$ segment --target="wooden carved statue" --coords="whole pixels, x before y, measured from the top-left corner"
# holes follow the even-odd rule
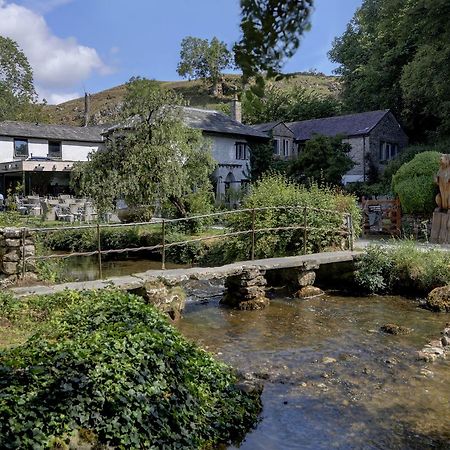
[[[438,184],[440,193],[436,195],[436,200],[437,205],[440,209],[444,209],[446,210],[450,209],[450,154],[442,154],[440,160],[440,167],[435,179],[436,184]]]

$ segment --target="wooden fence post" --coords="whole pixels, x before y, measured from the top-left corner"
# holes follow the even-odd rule
[[[256,213],[255,208],[252,208],[252,232],[251,236],[252,240],[251,245],[251,260],[254,260],[255,258],[255,217]]]
[[[307,208],[305,205],[304,210],[304,237],[303,250],[303,254],[307,255],[306,254],[307,250]]]
[[[347,222],[348,242],[349,248],[352,252],[354,249],[353,228],[352,217],[350,213],[348,213],[347,216]]]
[[[162,270],[165,270],[166,249],[165,244],[165,221],[163,218],[162,223],[162,264],[161,266]]]
[[[97,247],[98,259],[99,275],[99,279],[101,279],[103,278],[102,269],[102,261],[101,248],[101,244],[100,225],[98,221],[97,224]]]

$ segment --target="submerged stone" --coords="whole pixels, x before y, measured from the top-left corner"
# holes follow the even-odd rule
[[[395,324],[389,323],[380,327],[380,330],[385,333],[395,335],[404,335],[409,334],[412,330],[409,328]]]

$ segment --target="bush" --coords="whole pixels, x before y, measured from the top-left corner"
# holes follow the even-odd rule
[[[330,210],[336,210],[337,213],[307,210],[307,226],[312,229],[307,231],[306,252],[315,252],[331,247],[341,247],[342,236],[336,232],[343,226],[342,214],[347,212],[352,215],[355,235],[359,235],[360,231],[361,214],[354,197],[340,192],[330,187],[320,187],[315,183],[309,188],[287,181],[282,175],[269,175],[264,177],[252,187],[250,194],[245,199],[243,208],[252,208],[276,206],[293,206],[290,208],[277,210],[257,211],[255,217],[255,229],[294,226],[304,226],[304,209],[292,207],[301,206]],[[296,230],[261,232],[256,233],[255,248],[255,255],[259,258],[302,254],[304,245],[304,230]],[[227,248],[227,260],[246,259],[250,257],[251,238],[249,234],[245,234],[231,241]],[[252,218],[251,211],[230,216],[229,224],[233,231],[243,231],[252,229]]]
[[[45,310],[49,317],[32,338],[22,346],[0,353],[0,447],[5,449],[20,448],[68,448],[69,439],[75,434],[86,436],[98,446],[107,445],[116,448],[138,449],[143,448],[202,448],[218,442],[227,442],[245,432],[256,420],[260,407],[259,395],[240,392],[236,387],[236,377],[230,368],[214,360],[212,356],[187,341],[170,325],[162,314],[144,302],[143,298],[112,290],[85,292],[65,292],[51,296],[38,298],[25,304],[26,311]],[[21,316],[11,298],[2,300],[11,318]]]
[[[450,283],[450,256],[447,252],[436,250],[426,250],[418,248],[414,241],[403,241],[395,245],[387,247],[375,246],[369,246],[357,264],[357,270],[355,274],[356,283],[366,292],[375,293],[396,293],[416,295],[425,295],[433,289]]]
[[[392,189],[399,197],[403,212],[407,214],[428,214],[432,212],[436,206],[435,199],[438,189],[434,181],[434,178],[438,172],[439,166],[440,153],[430,151],[417,154],[411,161],[401,166],[397,173],[393,176],[392,185]]]

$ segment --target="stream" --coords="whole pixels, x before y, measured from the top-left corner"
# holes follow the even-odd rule
[[[219,307],[220,287],[210,286],[203,290],[196,290],[188,302],[184,317],[177,326],[184,335],[242,372],[263,381],[263,409],[260,422],[237,448],[250,450],[311,449],[450,449],[450,361],[443,360],[428,364],[417,361],[415,355],[429,340],[439,337],[449,317],[421,309],[415,301],[399,297],[344,297],[332,295],[306,300],[294,300],[280,294],[275,295],[269,307],[260,311],[238,311]],[[389,321],[413,329],[409,335],[389,335],[378,331],[381,326]]]

